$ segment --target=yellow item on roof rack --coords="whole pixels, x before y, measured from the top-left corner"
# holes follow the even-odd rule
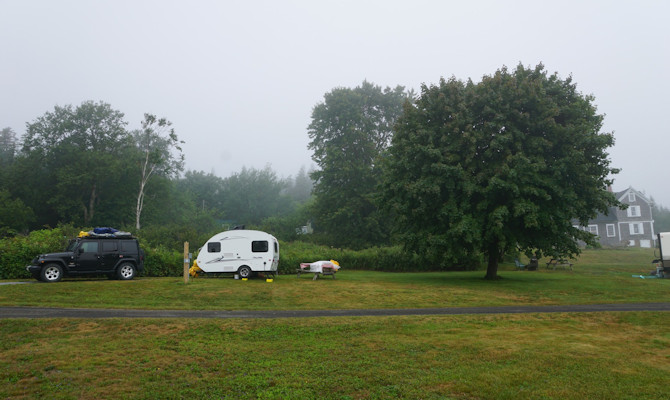
[[[79,235],[77,236],[81,238],[82,237],[90,236],[90,232],[80,231]]]

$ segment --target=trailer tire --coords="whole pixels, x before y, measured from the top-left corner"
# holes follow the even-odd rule
[[[250,278],[252,273],[251,267],[244,265],[238,269],[238,274],[239,274],[241,278]]]

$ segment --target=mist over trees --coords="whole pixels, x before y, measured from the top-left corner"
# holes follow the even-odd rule
[[[59,106],[28,123],[26,133],[19,140],[11,128],[0,130],[0,203],[0,236],[64,223],[83,227],[112,226],[131,231],[151,229],[167,238],[172,231],[193,232],[219,231],[238,225],[270,231],[282,240],[307,240],[326,245],[356,249],[397,244],[430,269],[473,265],[485,260],[488,266],[487,278],[494,279],[502,256],[511,252],[571,255],[579,251],[576,240],[591,243],[593,238],[584,231],[572,227],[573,218],[583,222],[617,201],[604,190],[617,170],[609,165],[607,150],[613,143],[612,134],[600,132],[603,116],[597,115],[592,96],[581,96],[572,80],[548,74],[542,65],[529,69],[521,65],[511,71],[504,67],[477,83],[442,79],[437,85],[423,85],[419,96],[401,86],[383,88],[366,81],[354,88],[337,87],[324,94],[323,100],[314,106],[307,132],[316,168],[309,171],[303,166],[294,176],[279,177],[269,164],[261,169],[245,167],[225,178],[200,171],[184,171],[179,138],[167,119],[146,114],[140,130],[129,131],[123,114],[104,102],[87,101],[78,106]],[[314,234],[302,235],[302,226],[312,227]]]
[[[652,197],[653,206],[652,207],[652,214],[654,218],[654,232],[658,233],[661,232],[670,232],[670,209],[666,207],[655,202]]]
[[[310,198],[312,183],[304,167],[292,178],[282,179],[268,166],[263,169],[245,168],[227,178],[223,178],[197,171],[186,171],[182,177],[184,157],[180,147],[181,141],[167,119],[146,114],[139,130],[129,131],[123,114],[107,103],[87,101],[77,106],[58,106],[26,124],[26,133],[19,141],[11,127],[0,130],[0,205],[0,235],[4,236],[39,228],[68,224],[84,227],[111,226],[136,231],[145,226],[198,226],[204,229],[220,229],[237,224],[258,225],[266,218],[289,215]]]

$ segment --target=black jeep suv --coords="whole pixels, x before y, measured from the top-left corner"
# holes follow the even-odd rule
[[[125,236],[103,235],[93,235],[76,238],[72,240],[64,252],[44,254],[35,257],[26,269],[34,278],[46,282],[59,282],[63,276],[70,276],[90,274],[105,274],[111,279],[117,278],[123,280],[133,279],[137,273],[142,272],[144,268],[143,262],[144,255],[136,238],[129,235]]]

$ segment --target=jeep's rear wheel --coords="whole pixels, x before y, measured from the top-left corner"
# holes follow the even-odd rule
[[[42,268],[41,272],[40,277],[42,281],[51,283],[53,282],[57,282],[61,280],[63,275],[63,270],[61,266],[57,264],[49,264]]]
[[[117,269],[117,278],[121,280],[129,280],[133,279],[136,273],[135,268],[132,264],[128,263],[125,263],[120,265]]]

